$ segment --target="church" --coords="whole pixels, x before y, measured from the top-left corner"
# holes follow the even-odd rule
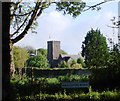
[[[60,54],[60,49],[61,51],[60,45],[60,41],[47,41],[47,48],[48,52],[47,56],[50,67],[53,68],[58,67],[58,64],[62,61],[69,62],[67,61],[74,60],[78,60],[76,59],[81,58],[81,55],[80,54],[76,55],[66,55]]]

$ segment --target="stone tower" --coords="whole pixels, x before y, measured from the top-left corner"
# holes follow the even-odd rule
[[[50,67],[53,67],[54,68],[55,66],[56,68],[59,62],[60,48],[60,41],[47,41],[47,45],[48,55],[47,54],[48,61],[50,65]]]

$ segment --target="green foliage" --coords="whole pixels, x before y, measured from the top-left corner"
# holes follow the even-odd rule
[[[104,34],[101,34],[100,30],[96,29],[98,30],[95,30],[91,29],[87,34],[84,41],[83,40],[82,49],[82,56],[85,57],[85,63],[87,67],[96,66],[97,68],[101,66],[106,66],[106,65],[109,55],[107,46],[106,39],[103,35]]]
[[[19,98],[19,100],[24,100],[22,99],[27,100],[38,101],[36,100],[45,101],[49,100],[54,101],[62,101],[60,100],[65,101],[76,101],[80,100],[84,101],[88,100],[86,101],[90,100],[88,101],[109,101],[107,100],[114,101],[119,101],[120,97],[120,93],[115,91],[104,91],[100,93],[101,92],[94,92],[88,93],[90,92],[86,93],[82,92],[75,93],[71,93],[67,94],[65,90],[62,94],[62,92],[58,92],[54,94],[50,94],[41,92],[38,94],[33,95],[29,96],[26,96],[22,97],[18,96],[17,99]]]
[[[39,56],[35,56],[31,57],[27,60],[27,66],[29,67],[33,67],[44,68],[48,68],[48,62],[46,57],[40,54]]]
[[[69,62],[61,61],[58,65],[59,68],[74,68],[72,69],[78,68],[76,69],[81,68],[82,68],[82,65],[76,62],[76,60],[70,60]]]
[[[111,49],[108,62],[108,66],[119,66],[120,64],[120,52],[118,48],[120,47],[116,44],[115,46],[114,44],[112,51]]]
[[[14,59],[15,67],[17,68],[21,68],[25,67],[26,61],[28,58],[28,52],[25,48],[21,48],[16,46],[15,45],[13,49]]]
[[[118,45],[114,45],[113,49],[109,52],[109,58],[108,58],[106,66],[102,66],[98,68],[94,68],[94,67],[89,70],[93,73],[92,74],[90,77],[90,80],[92,88],[96,90],[102,90],[108,88],[112,89],[115,88],[119,88],[120,82],[119,77],[120,79],[120,53],[118,49]]]
[[[115,89],[116,90],[110,90],[98,91],[88,90],[90,91],[86,93],[80,90],[77,91],[79,92],[75,92],[72,88],[72,92],[67,92],[65,89],[64,92],[61,88],[61,82],[64,81],[85,81],[86,78],[86,80],[90,77],[86,76],[85,78],[85,76],[71,75],[62,76],[51,78],[32,78],[34,79],[27,78],[25,74],[24,74],[21,79],[16,74],[15,76],[11,81],[12,86],[14,87],[15,93],[15,99],[18,100],[30,100],[35,101],[42,100],[53,100],[57,101],[64,100],[70,101],[83,100],[103,101],[104,100],[109,101],[107,100],[118,101],[120,98],[120,91]],[[100,79],[99,76],[98,79]]]
[[[47,84],[52,84],[57,85],[55,84],[60,84],[59,80],[56,78],[46,78],[45,81]]]
[[[47,50],[42,48],[41,48],[37,50],[37,54],[38,56],[41,55],[45,56],[47,59]]]
[[[83,68],[86,66],[83,59],[82,58],[78,58],[77,61],[77,63],[82,65]]]
[[[60,54],[67,55],[68,53],[63,50],[62,51],[61,49]]]
[[[98,92],[91,92],[89,93],[90,99],[97,101],[101,100],[100,99],[100,93]]]
[[[15,29],[14,30],[11,34],[11,37],[12,43],[15,43],[21,40],[26,35],[30,28],[32,32],[32,33],[36,33],[35,28],[38,24],[36,20],[37,20],[38,17],[42,15],[43,10],[50,7],[50,5],[54,3],[56,7],[56,10],[61,11],[63,11],[64,14],[68,14],[75,18],[76,17],[80,14],[81,14],[82,11],[86,5],[82,0],[73,1],[69,0],[61,0],[57,2],[53,2],[52,0],[47,0],[39,2],[41,0],[37,0],[37,2],[31,2],[33,3],[28,2],[24,3],[25,2],[18,2],[18,1],[11,3],[10,11],[11,15],[11,26],[12,24],[11,28]],[[15,15],[17,16],[14,16]]]
[[[24,73],[21,78],[20,78],[18,74],[14,74],[16,75],[10,80],[13,85],[16,86],[14,85],[18,86],[22,85],[20,86],[28,84],[30,80],[31,79],[27,78],[27,77]]]
[[[74,65],[78,62],[75,60],[71,60],[70,62],[70,66],[73,67],[74,67]]]
[[[63,11],[63,14],[68,14],[74,16],[72,17],[77,17],[80,13],[81,15],[81,12],[85,6],[87,4],[81,0],[77,1],[79,0],[76,1],[78,2],[74,2],[70,0],[65,0],[65,3],[64,0],[59,1],[61,2],[56,2],[57,7],[55,8],[59,11]]]
[[[63,61],[61,61],[58,65],[59,68],[69,68],[69,66],[67,62]]]
[[[115,101],[117,101],[120,97],[120,93],[119,93],[115,91],[105,91],[107,92],[103,91],[100,96],[101,96],[101,101],[102,99],[105,100],[111,100],[111,99]]]
[[[109,101],[107,100],[118,101],[120,97],[120,96],[119,92],[113,91],[104,91],[100,93],[101,92],[97,92],[85,93],[84,92],[80,93],[66,94],[65,90],[63,93],[59,92],[54,94],[55,95],[48,95],[45,93],[41,93],[42,96],[41,97],[45,95],[44,99],[40,99],[43,100],[47,99],[47,97],[54,99],[56,101],[64,100],[71,101],[82,100],[83,101],[83,100],[87,101],[85,100],[94,101]]]
[[[104,68],[103,67],[99,68],[93,68],[91,69],[92,75],[90,77],[90,81],[91,85],[94,90],[103,90],[107,88],[113,89],[114,88],[119,88],[120,82],[119,77],[120,79],[120,70],[119,66],[112,66],[110,67],[111,66]]]
[[[67,75],[65,76],[58,76],[58,80],[61,82],[67,81],[67,82],[80,81],[88,81],[89,79],[89,77],[88,76],[84,76],[74,75]]]
[[[68,64],[69,64],[69,68],[81,68],[82,70],[82,64],[77,63],[77,60],[72,60],[74,59],[70,60]]]
[[[27,62],[27,66],[29,67],[33,67],[44,68],[48,68],[48,64],[47,55],[47,50],[42,48],[39,49],[35,51],[37,51],[37,56],[33,56],[28,59]],[[34,53],[35,53],[35,52],[34,51]]]

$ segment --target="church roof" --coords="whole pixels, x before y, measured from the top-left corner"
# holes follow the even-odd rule
[[[64,58],[68,58],[74,60],[76,60],[82,56],[78,55],[62,55],[61,53],[61,57]]]

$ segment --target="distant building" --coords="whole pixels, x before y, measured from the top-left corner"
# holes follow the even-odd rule
[[[47,43],[48,55],[47,56],[50,67],[54,67],[53,68],[58,66],[58,64],[62,61],[70,62],[68,61],[72,60],[78,60],[76,59],[81,58],[81,55],[80,54],[76,55],[64,55],[60,54],[60,49],[61,51],[60,46],[60,41],[48,41]]]
[[[71,60],[78,60],[76,59],[80,58],[82,57],[78,54],[79,55],[64,55],[60,54],[59,59],[59,60],[69,62]]]
[[[47,54],[49,65],[50,63],[50,67],[57,67],[57,66],[59,62],[60,48],[60,41],[49,41],[47,42],[48,56]]]

